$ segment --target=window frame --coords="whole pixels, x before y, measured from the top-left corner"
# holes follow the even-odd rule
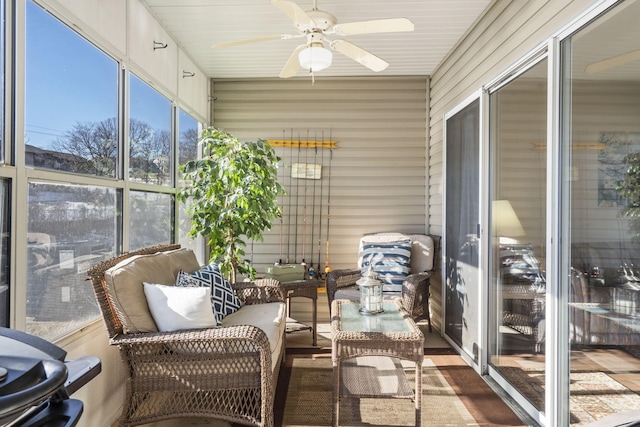
[[[130,195],[132,191],[142,191],[168,195],[172,197],[171,220],[172,228],[169,232],[171,243],[179,241],[178,212],[179,207],[175,200],[175,195],[179,190],[177,176],[177,143],[178,105],[183,105],[178,93],[171,93],[160,86],[154,79],[134,64],[130,58],[123,53],[117,53],[112,46],[104,44],[101,39],[77,26],[56,8],[45,7],[46,0],[27,0],[42,8],[55,19],[60,21],[80,37],[115,61],[117,65],[117,117],[119,121],[118,140],[118,155],[115,177],[104,177],[80,174],[57,170],[26,166],[24,132],[25,120],[24,109],[26,80],[24,76],[25,62],[24,46],[26,39],[26,2],[9,2],[12,7],[7,6],[7,42],[11,49],[7,54],[7,75],[5,103],[7,113],[5,118],[6,152],[11,154],[13,166],[5,163],[0,169],[0,178],[11,179],[11,235],[10,240],[11,256],[9,322],[11,327],[26,331],[27,295],[26,286],[18,284],[26,282],[27,264],[24,256],[16,256],[27,252],[27,233],[28,225],[26,216],[16,214],[27,211],[29,183],[33,181],[75,185],[90,185],[114,189],[119,198],[119,231],[116,236],[118,253],[129,251]],[[131,73],[167,99],[170,106],[170,152],[169,185],[134,182],[128,177],[129,155],[128,131],[130,90],[128,81]],[[185,104],[182,108],[194,118],[201,129],[207,121],[191,112]],[[63,331],[61,335],[49,338],[56,340],[79,330],[81,327]],[[99,323],[98,315],[87,323]]]

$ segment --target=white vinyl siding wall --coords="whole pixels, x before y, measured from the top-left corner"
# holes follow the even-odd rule
[[[555,2],[542,0],[530,1],[501,1],[493,3],[476,25],[461,41],[431,76],[431,86],[429,144],[429,219],[430,231],[435,234],[442,234],[442,184],[443,116],[458,104],[494,79],[536,47],[546,42],[551,35],[560,29],[595,2],[582,0]]]
[[[316,221],[322,221],[321,265],[324,270],[328,192],[330,183],[329,259],[332,270],[356,266],[358,240],[365,233],[388,231],[423,233],[428,229],[426,222],[426,169],[427,78],[325,78],[319,75],[312,86],[311,79],[281,80],[214,80],[212,84],[213,110],[213,124],[246,141],[261,139],[299,139],[329,139],[338,140],[334,150],[329,183],[329,152],[325,151],[322,181],[316,184],[316,220],[314,239],[317,244],[319,228]],[[307,227],[311,225],[313,180],[293,180],[286,176],[284,182],[289,194],[284,198],[283,263],[287,257],[287,242],[290,242],[289,259],[298,262],[302,260],[303,188],[307,181]],[[252,258],[259,273],[280,258],[280,222],[276,221],[272,230],[266,233],[264,243],[254,243]],[[278,148],[277,152],[287,163],[314,163],[314,149],[301,149],[300,160],[294,147],[292,160],[291,149]],[[296,200],[298,208],[298,249],[294,251],[295,224],[287,225],[288,219],[295,215]],[[316,245],[311,256],[306,248],[306,261],[318,262]],[[321,204],[319,194],[321,185],[324,193]],[[308,227],[306,241],[312,237]]]
[[[492,4],[474,27],[461,40],[430,77],[429,123],[427,179],[428,185],[427,199],[429,232],[438,235],[443,234],[443,135],[444,115],[496,78],[507,69],[543,43],[554,33],[571,21],[595,2],[582,0],[555,2],[540,0],[525,1],[497,1]],[[437,285],[431,287],[431,307],[432,317],[437,328],[441,330],[442,304],[441,290]],[[526,160],[520,165],[514,164],[514,168],[526,167]]]

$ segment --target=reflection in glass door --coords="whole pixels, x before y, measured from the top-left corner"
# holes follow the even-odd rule
[[[489,95],[490,118],[490,216],[489,299],[490,303],[489,326],[489,356],[490,374],[505,381],[523,407],[536,419],[544,409],[545,363],[545,302],[546,294],[545,271],[546,205],[546,143],[547,86],[546,82],[547,60],[545,59]]]
[[[0,179],[0,226],[2,238],[0,240],[0,327],[10,327],[10,291],[9,287],[10,283],[10,243],[11,233],[10,228],[11,224],[10,217],[10,189],[11,181],[7,179]]]
[[[564,222],[571,228],[562,233],[571,236],[566,248],[569,256],[560,271],[567,281],[562,284],[568,296],[567,306],[563,307],[568,315],[569,359],[569,378],[563,378],[569,393],[570,425],[582,425],[614,413],[620,418],[637,421],[640,416],[640,74],[640,25],[640,1],[625,1],[563,41],[561,45],[564,75],[562,94],[568,105],[562,120],[564,130],[562,150],[571,163],[564,170],[562,192],[571,195],[563,212]]]

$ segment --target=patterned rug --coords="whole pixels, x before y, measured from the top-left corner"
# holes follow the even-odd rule
[[[603,372],[571,372],[570,377],[570,421],[572,426],[579,426],[594,421],[611,414],[640,409],[640,396]],[[510,382],[524,394],[536,408],[542,408],[544,404],[544,372],[537,370],[525,370],[514,367],[503,367],[499,369]]]
[[[320,357],[302,358],[293,358],[282,422],[282,426],[331,426],[332,374],[331,358],[324,355]],[[426,356],[423,366],[422,426],[478,426],[479,425],[430,358]],[[376,398],[350,399],[342,399],[340,406],[340,426],[408,426],[415,425],[413,401],[408,399]],[[401,362],[409,382],[413,386],[414,376],[414,364]]]

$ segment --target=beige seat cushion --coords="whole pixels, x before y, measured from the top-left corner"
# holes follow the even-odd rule
[[[284,332],[286,325],[286,305],[282,301],[262,304],[245,305],[235,312],[227,316],[222,319],[222,326],[247,325],[256,326],[264,331],[269,341],[272,358],[272,370],[275,369],[276,363],[279,363],[279,357],[284,341]]]
[[[124,260],[105,272],[105,280],[107,291],[112,298],[115,306],[119,313],[119,319],[123,326],[124,333],[151,332],[158,332],[157,327],[150,312],[144,292],[143,281],[164,285],[174,285],[178,272],[182,269],[189,273],[198,270],[200,266],[194,252],[190,249],[182,248],[177,250],[145,255],[139,255]]]
[[[433,239],[430,235],[414,234],[409,236],[412,242],[411,257],[411,272],[416,273],[434,270],[435,254],[435,244]]]

